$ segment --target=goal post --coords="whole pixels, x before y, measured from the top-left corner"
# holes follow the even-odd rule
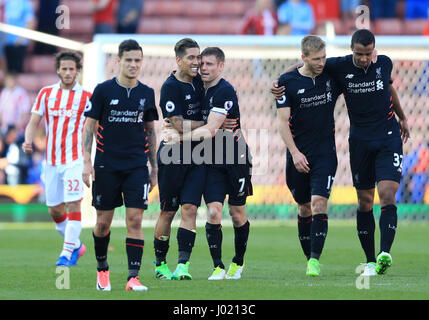
[[[97,66],[98,82],[104,81],[118,73],[116,58],[119,42],[132,38],[142,45],[144,55],[142,72],[140,80],[154,89],[158,108],[160,88],[172,70],[176,69],[174,50],[175,43],[185,37],[190,37],[199,43],[201,50],[209,46],[219,46],[224,50],[226,57],[224,76],[235,88],[238,95],[242,121],[242,127],[253,155],[254,168],[253,173],[254,195],[248,198],[248,215],[258,218],[282,218],[291,217],[296,214],[296,207],[290,192],[285,184],[285,147],[276,127],[276,110],[274,100],[270,92],[271,83],[290,66],[298,62],[301,58],[300,44],[303,37],[289,36],[185,35],[95,35],[94,40],[99,54],[96,61],[90,62],[90,66]],[[429,65],[429,37],[376,36],[376,46],[378,54],[388,55],[393,61],[394,65],[392,76],[404,110],[410,121],[412,140],[404,146],[404,154],[414,153],[424,141],[428,141],[429,105],[428,93],[420,87],[428,81]],[[329,204],[336,209],[337,216],[348,216],[355,208],[357,201],[356,193],[352,185],[348,153],[349,120],[342,96],[335,109],[337,150],[339,163]],[[420,216],[428,213],[429,193],[425,187],[420,203],[413,203],[400,197],[399,211],[401,216]],[[350,36],[324,37],[328,57],[341,56],[351,54]],[[153,205],[158,203],[157,189],[151,193],[150,201]],[[159,205],[155,207],[155,218],[159,210]],[[204,208],[201,208],[201,217],[205,215]],[[403,179],[413,179],[407,175]],[[409,181],[405,181],[406,186],[409,187]]]
[[[84,62],[83,67],[82,84],[85,89],[92,91],[97,84],[116,75],[118,71],[117,52],[119,43],[126,39],[134,39],[142,45],[144,55],[142,72],[139,79],[155,90],[156,104],[159,109],[159,95],[162,84],[175,67],[174,44],[185,36],[195,39],[203,50],[206,46],[219,46],[224,50],[226,57],[224,76],[236,89],[239,100],[243,131],[253,155],[253,173],[254,195],[248,198],[247,212],[251,218],[287,218],[296,216],[296,206],[285,182],[285,147],[276,127],[276,108],[270,90],[273,80],[277,79],[286,69],[301,59],[300,45],[302,37],[290,36],[186,35],[95,35],[93,42],[86,44],[39,32],[0,23],[0,31],[16,34],[32,40],[82,52]],[[393,61],[394,66],[392,76],[404,111],[408,117],[412,138],[404,147],[404,175],[397,198],[400,217],[429,217],[429,193],[428,189],[429,151],[428,147],[429,137],[429,37],[411,36],[376,36],[376,46],[378,53],[388,55]],[[333,216],[349,216],[356,208],[356,194],[352,186],[348,154],[348,141],[349,121],[343,97],[338,100],[335,110],[338,168],[329,203]],[[347,55],[351,53],[349,36],[335,36],[321,37],[326,41],[327,57]],[[154,223],[159,212],[159,195],[156,187],[149,196],[149,207],[144,216],[144,223]],[[91,205],[91,194],[86,187],[83,205],[83,225],[92,226],[95,221],[95,211]],[[118,208],[114,224],[123,225],[124,208]],[[203,205],[199,211],[199,218],[205,219],[206,212]],[[161,120],[156,125],[159,138]]]

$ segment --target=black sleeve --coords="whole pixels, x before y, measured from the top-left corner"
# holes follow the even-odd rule
[[[282,75],[278,80],[278,87],[285,86],[285,91],[282,97],[282,99],[278,100],[276,100],[276,106],[278,110],[280,108],[291,107],[292,100],[290,94],[290,85],[288,85],[286,77]]]
[[[183,99],[181,91],[179,87],[169,84],[164,84],[161,89],[160,98],[160,106],[164,118],[168,118],[174,116],[183,115],[183,103],[184,99]]]
[[[393,67],[393,63],[391,59],[387,56],[386,55],[387,64],[389,72],[389,84],[392,84],[393,82],[392,75]]]
[[[144,117],[144,121],[148,122],[150,121],[154,121],[159,119],[158,112],[155,103],[155,94],[153,89],[150,89],[148,103],[145,107]]]
[[[221,88],[216,94],[213,99],[213,107],[211,111],[219,113],[226,115],[229,113],[227,112],[232,112],[231,108],[237,108],[238,106],[238,101],[237,96],[233,88],[231,87],[224,87],[226,88]]]
[[[87,118],[88,117],[98,120],[101,120],[101,118],[104,106],[104,101],[105,101],[102,87],[99,85],[97,85],[91,97],[90,102],[90,103],[85,110],[84,114]]]

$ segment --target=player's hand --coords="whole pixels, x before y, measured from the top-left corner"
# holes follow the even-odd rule
[[[149,176],[149,194],[152,191],[157,184],[157,182],[158,168],[151,168],[151,170]]]
[[[403,141],[403,143],[406,143],[410,137],[410,132],[408,124],[406,117],[405,119],[400,119],[398,120],[400,127],[401,137]]]
[[[377,50],[375,49],[374,48],[372,55],[372,62],[375,63],[377,62],[378,54]]]
[[[23,149],[24,153],[29,154],[33,153],[33,148],[32,143],[27,142],[23,142],[22,147],[22,151]]]
[[[90,184],[90,179],[92,175],[92,181],[96,180],[95,179],[95,172],[91,162],[84,162],[84,166],[82,174],[82,178],[85,185],[89,188],[91,183]]]
[[[168,118],[165,118],[162,124],[162,130],[165,129],[172,129],[174,128],[172,124],[171,123]]]
[[[274,96],[276,100],[281,100],[283,95],[284,95],[285,91],[285,87],[284,86],[278,87],[278,80],[275,80],[272,85],[270,92],[271,90],[271,92]]]
[[[233,130],[234,128],[238,126],[238,118],[233,119],[229,119],[227,117],[223,123],[221,128],[225,130]]]
[[[309,164],[305,156],[305,155],[298,151],[296,151],[292,156],[294,164],[298,172],[304,173],[308,173],[310,170]]]
[[[177,130],[173,129],[174,128],[168,129],[164,128],[161,133],[161,136],[164,142],[164,144],[168,145],[172,145],[177,143],[181,141],[181,137]]]

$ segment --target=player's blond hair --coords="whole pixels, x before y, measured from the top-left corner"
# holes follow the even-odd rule
[[[301,42],[301,50],[303,55],[308,56],[309,56],[311,52],[318,52],[326,47],[325,43],[320,37],[312,35],[308,35],[303,38]]]

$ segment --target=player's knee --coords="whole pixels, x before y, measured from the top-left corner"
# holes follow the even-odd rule
[[[311,204],[310,203],[306,203],[304,204],[298,204],[298,214],[302,217],[308,217],[312,215],[311,206]]]
[[[130,215],[126,217],[126,224],[128,229],[137,230],[137,229],[140,230],[141,229],[142,221],[142,214],[133,214],[135,215]]]
[[[186,216],[196,216],[197,211],[198,207],[192,204],[184,204],[183,206],[182,204],[181,213],[183,218],[184,214]]]
[[[208,207],[208,221],[212,223],[220,223],[219,221],[221,220],[222,216],[222,211],[223,207],[222,204],[216,203],[212,203],[207,205]]]
[[[358,193],[358,203],[359,211],[366,212],[372,210],[374,201],[374,197],[372,194],[366,193]]]
[[[75,201],[67,204],[67,212],[69,213],[76,212],[80,212],[81,210],[81,202],[79,201]]]
[[[105,221],[97,221],[94,228],[94,234],[99,237],[104,237],[108,235],[110,231],[110,223],[109,223]]]
[[[319,197],[317,198],[312,200],[311,205],[311,210],[312,214],[326,213],[327,211],[327,199],[325,198]]]
[[[229,211],[232,221],[233,224],[236,225],[240,225],[244,223],[247,219],[246,217],[245,206],[234,206],[230,205],[229,207]]]
[[[175,216],[176,212],[174,211],[163,211],[163,209],[160,213],[159,219],[165,222],[172,222]]]
[[[57,205],[59,206],[49,207],[49,213],[53,220],[54,219],[58,219],[62,217],[66,214],[64,209],[64,205]]]
[[[380,202],[381,206],[385,206],[391,204],[395,204],[396,200],[396,189],[392,188],[385,188],[381,190],[379,190],[379,194]]]

